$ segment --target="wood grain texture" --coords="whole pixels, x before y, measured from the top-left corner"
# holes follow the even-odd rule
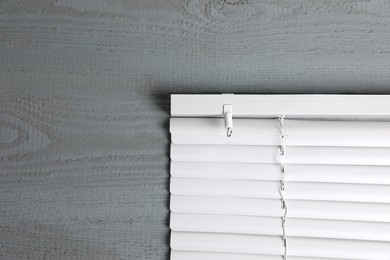
[[[168,130],[169,93],[389,93],[387,86],[390,78],[390,2],[386,0],[263,0],[259,1],[241,0],[136,1],[124,0],[2,0],[0,4],[0,259],[169,259],[168,202],[169,137]]]

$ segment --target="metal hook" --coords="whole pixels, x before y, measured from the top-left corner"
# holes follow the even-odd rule
[[[225,126],[225,127],[227,130],[226,135],[227,133],[227,137],[231,137],[233,130],[233,117],[232,112],[233,108],[232,105],[226,105],[226,103],[223,107],[224,118]]]
[[[227,137],[231,137],[233,130],[232,128],[228,127],[227,130]]]

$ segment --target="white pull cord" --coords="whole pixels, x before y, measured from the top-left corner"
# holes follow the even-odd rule
[[[224,105],[223,108],[225,126],[227,137],[231,137],[233,130],[233,121],[232,112],[233,108],[232,105]]]
[[[287,173],[285,169],[284,161],[285,151],[284,143],[285,139],[284,132],[284,117],[286,116],[281,116],[279,117],[280,129],[281,142],[280,147],[280,168],[282,176],[281,181],[280,196],[281,194],[281,206],[284,211],[283,213],[282,220],[282,235],[284,250],[283,256],[283,260],[287,260],[287,249],[286,228],[287,207],[284,195],[285,190],[285,186],[287,179]]]

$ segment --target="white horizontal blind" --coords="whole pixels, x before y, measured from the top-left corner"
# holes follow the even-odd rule
[[[390,122],[370,120],[350,121],[335,121],[292,119],[286,117],[281,127],[279,119],[246,119],[234,118],[234,130],[231,137],[227,137],[222,118],[171,118],[170,129],[172,137],[171,154],[171,221],[171,260],[209,259],[240,260],[281,259],[285,252],[289,260],[390,259]],[[282,208],[282,194],[288,213]],[[285,179],[285,190],[281,192],[281,183]],[[280,145],[285,149],[283,159],[280,151]],[[282,226],[285,219],[285,235]],[[286,237],[286,248],[282,238]],[[280,172],[282,165],[285,173]]]

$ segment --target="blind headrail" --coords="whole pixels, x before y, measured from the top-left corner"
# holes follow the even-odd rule
[[[383,117],[390,118],[390,95],[309,95],[257,95],[235,94],[173,94],[171,97],[171,116],[176,117],[223,117],[224,105],[232,105],[233,109],[233,117],[277,117],[281,115],[285,115],[291,117],[348,117]]]

